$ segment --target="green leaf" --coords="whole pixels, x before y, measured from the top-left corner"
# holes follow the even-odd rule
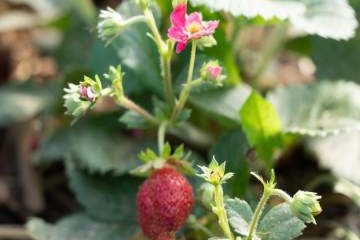
[[[116,177],[109,175],[92,175],[87,172],[76,167],[76,165],[70,159],[66,163],[66,167],[71,189],[75,193],[78,200],[88,214],[99,219],[113,221],[125,221],[129,224],[135,224],[137,221],[135,208],[136,190],[141,182],[140,178],[135,178],[127,176]]]
[[[289,205],[286,203],[282,203],[272,208],[267,213],[261,220],[257,230],[258,235],[261,236],[261,240],[290,240],[295,238],[301,235],[303,230],[306,226],[301,220],[294,216],[291,210]]]
[[[136,231],[136,227],[126,222],[104,222],[94,219],[86,214],[84,213],[79,213],[64,218],[55,224],[50,224],[38,218],[32,218],[26,225],[27,228],[32,238],[36,240],[78,240],[82,239],[91,240],[128,240]]]
[[[131,110],[127,110],[120,118],[119,121],[127,126],[127,128],[132,129],[145,129],[149,127],[150,125],[150,123],[137,113]]]
[[[253,212],[251,208],[246,201],[237,198],[233,199],[227,199],[225,203],[226,208],[229,218],[230,225],[232,226],[237,233],[243,236],[247,236],[249,232],[250,224],[253,214]]]
[[[297,13],[298,15],[304,11],[304,6],[300,3],[289,0],[290,1],[268,0],[240,0],[242,1],[234,0],[225,0],[221,1],[211,0],[191,0],[191,3],[196,6],[199,5],[204,5],[215,11],[222,11],[230,12],[232,15],[237,16],[243,15],[247,17],[252,18],[256,17],[259,15],[266,19],[270,19],[276,17],[282,19],[287,19],[293,14]]]
[[[316,37],[311,38],[312,44],[312,54],[311,56],[316,66],[316,76],[320,79],[348,79],[354,81],[360,82],[360,67],[359,69],[358,64],[360,53],[360,28],[357,28],[357,32],[356,37],[348,41],[344,41],[338,42],[327,39],[323,39]],[[358,22],[360,19],[360,1],[356,0],[351,0],[349,1],[354,8],[357,14]]]
[[[315,155],[318,159],[321,167],[328,169],[335,175],[340,178],[344,178],[357,184],[360,185],[360,176],[359,172],[360,166],[360,150],[359,146],[360,142],[360,132],[348,132],[350,133],[345,133],[334,136],[318,137],[307,139],[306,144],[307,149]]]
[[[73,127],[59,130],[56,134],[45,141],[42,145],[39,154],[41,161],[52,161],[58,159],[63,159],[69,155],[75,158],[78,164],[90,171],[100,173],[105,173],[110,172],[115,175],[121,175],[131,170],[140,164],[138,157],[138,152],[149,144],[143,141],[137,141],[127,138],[121,134],[121,130],[118,126],[114,126],[114,118],[108,118],[113,123],[106,123],[104,118],[98,122],[94,121],[90,123],[79,122]]]
[[[68,0],[68,4],[71,4],[77,11],[82,18],[90,25],[94,24],[94,23],[96,20],[96,15],[97,11],[95,6],[93,2],[90,0],[86,0],[70,1]]]
[[[159,95],[163,94],[162,86],[163,84],[160,72],[160,62],[156,46],[152,39],[145,34],[150,31],[145,23],[139,23],[129,28],[125,29],[123,33],[111,44],[114,48],[119,58],[125,74],[124,82],[130,81],[137,85],[139,85]],[[134,1],[126,1],[117,9],[120,14],[126,18],[142,14],[142,12],[135,3]],[[160,12],[155,6],[153,9],[156,20],[160,19]]]
[[[226,88],[216,89],[204,92],[198,93],[193,93],[190,97],[190,103],[196,107],[207,113],[216,120],[221,121],[235,125],[239,125],[240,119],[239,114],[238,114],[243,104],[249,95],[251,90],[249,86],[244,84],[243,84],[230,88]]]
[[[360,86],[354,83],[341,81],[333,82],[324,81],[307,85],[296,85],[284,88],[279,88],[268,95],[269,101],[273,103],[275,107],[279,112],[283,125],[283,132],[288,133],[294,133],[312,136],[322,136],[338,134],[342,132],[348,132],[356,130],[360,130],[360,103],[359,99],[360,91]]]
[[[267,101],[260,95],[257,92],[253,91],[243,106],[240,112],[241,121],[243,130],[244,131],[251,146],[255,146],[258,154],[261,160],[265,161],[266,164],[270,169],[271,165],[272,156],[274,151],[280,144],[281,122],[277,112],[271,103]]]
[[[0,88],[0,125],[7,125],[26,120],[33,117],[38,114],[46,108],[50,103],[51,98],[47,87],[43,87],[32,84],[26,83],[24,84],[11,84],[5,85]]]
[[[249,169],[247,161],[246,153],[249,147],[245,135],[240,129],[231,133],[225,135],[220,138],[210,152],[210,157],[214,156],[221,161],[226,161],[227,172],[233,172],[234,176],[228,180],[226,185],[224,187],[228,190],[227,192],[233,196],[241,196],[245,192],[249,179]]]
[[[354,37],[356,28],[358,27],[358,23],[356,19],[355,13],[351,6],[349,5],[347,0],[291,0],[294,2],[301,2],[305,7],[305,11],[300,14],[291,14],[289,21],[294,27],[294,28],[312,35],[312,34],[316,34],[322,37],[335,39],[336,40],[349,39]],[[340,27],[333,28],[334,24]]]
[[[206,5],[212,10],[218,11],[223,10],[229,12],[235,16],[243,15],[250,18],[256,17],[259,15],[266,19],[278,18],[288,20],[294,28],[309,34],[316,34],[328,38],[332,38],[337,40],[342,39],[348,39],[354,36],[355,30],[358,24],[353,10],[346,0],[244,0],[240,1],[236,0],[225,0],[221,1],[213,0],[190,0],[195,5]],[[333,24],[330,23],[336,23],[339,28],[333,28]]]

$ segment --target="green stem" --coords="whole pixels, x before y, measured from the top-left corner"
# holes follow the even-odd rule
[[[161,55],[162,77],[163,76],[164,81],[166,98],[169,105],[172,110],[175,104],[175,100],[174,96],[172,83],[171,66],[172,47],[168,45],[168,52]],[[172,45],[174,44],[172,43],[171,43]]]
[[[290,195],[284,191],[280,189],[274,189],[272,193],[273,196],[277,196],[281,198],[286,202],[290,204],[292,201],[292,199]]]
[[[142,15],[137,15],[139,16],[130,17],[132,18],[127,19],[125,23],[126,25],[130,25],[141,22],[146,22],[146,17]]]
[[[158,129],[158,148],[159,154],[161,157],[161,155],[163,151],[165,139],[166,130],[167,126],[167,122],[162,122],[164,123],[161,123]]]
[[[186,83],[180,94],[180,96],[179,100],[174,109],[171,119],[174,121],[185,105],[185,104],[190,93],[191,88],[195,85],[192,84],[193,73],[195,64],[196,51],[197,47],[196,41],[192,41],[192,45],[190,61],[187,78]],[[198,83],[199,82],[195,83],[198,84]]]
[[[144,14],[148,25],[151,30],[153,38],[158,48],[158,51],[160,56],[162,75],[164,82],[165,87],[164,89],[166,98],[169,105],[172,110],[176,102],[175,101],[172,84],[171,65],[171,60],[173,47],[174,43],[170,42],[167,45],[163,40],[160,33],[155,21],[152,11],[149,9],[145,9]]]
[[[142,116],[151,123],[156,124],[158,124],[158,120],[151,114],[140,106],[135,103],[131,100],[124,96],[122,99],[118,100],[118,103],[128,109],[130,109]]]
[[[264,191],[262,196],[258,204],[252,219],[250,225],[249,235],[247,236],[246,240],[252,240],[252,237],[255,232],[259,222],[259,220],[261,216],[266,203],[272,194],[273,190],[274,189],[270,188],[264,187]]]
[[[153,14],[151,10],[147,8],[147,9],[144,10],[144,14],[146,18],[147,23],[152,33],[156,44],[157,44],[160,55],[162,55],[166,48],[166,46],[162,38],[155,21]]]
[[[234,240],[234,237],[230,229],[229,223],[226,211],[224,206],[223,191],[221,184],[216,184],[215,186],[214,184],[215,190],[215,197],[216,213],[219,219],[219,224],[223,231],[226,237],[230,240]]]
[[[189,68],[188,70],[187,83],[190,83],[192,81],[193,73],[194,68],[195,64],[196,51],[197,47],[196,41],[193,40],[192,43],[191,55]]]

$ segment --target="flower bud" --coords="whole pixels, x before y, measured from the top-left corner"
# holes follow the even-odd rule
[[[208,167],[203,166],[199,166],[199,167],[202,172],[202,173],[197,174],[198,176],[202,178],[206,181],[214,185],[222,184],[224,183],[234,175],[234,174],[230,172],[225,174],[225,162],[219,165],[219,164],[214,157]]]
[[[102,85],[99,77],[96,75],[94,79],[84,75],[84,80],[77,85],[70,83],[68,84],[68,88],[65,88],[64,91],[66,93],[63,98],[65,99],[64,106],[66,109],[66,114],[71,115],[77,118],[86,113],[87,110],[93,106],[97,100],[102,94]]]
[[[125,21],[121,15],[113,9],[109,7],[108,6],[107,10],[101,10],[99,16],[100,20],[97,26],[98,32],[99,37],[103,40],[108,44],[119,35],[124,29]]]
[[[200,74],[202,79],[206,82],[213,83],[218,86],[221,86],[225,76],[220,73],[222,73],[222,69],[218,62],[219,61],[210,61],[208,62],[203,64],[203,65],[200,70]]]
[[[318,200],[322,197],[313,192],[303,191],[298,191],[293,197],[293,199],[290,205],[291,208],[294,214],[299,218],[306,223],[312,223],[316,224],[316,222],[314,216],[316,216],[322,212],[322,209]]]
[[[98,32],[99,37],[106,42],[106,45],[110,44],[113,40],[121,34],[126,28],[132,24],[139,22],[144,21],[145,17],[142,15],[134,16],[125,20],[118,12],[113,9],[109,7],[108,6],[107,10],[101,10],[99,16],[100,20],[97,26]]]
[[[112,85],[111,87],[113,94],[113,95],[118,102],[121,103],[122,99],[124,98],[123,79],[124,73],[122,72],[121,65],[116,66],[118,67],[110,66],[109,68],[109,72],[106,74],[104,74],[104,77],[111,81]]]
[[[82,115],[88,110],[91,105],[91,101],[83,100],[82,94],[87,94],[87,92],[86,88],[82,88],[78,85],[77,85],[70,83],[67,88],[63,89],[66,93],[64,96],[64,106],[66,109],[66,114],[71,115],[75,117],[78,117]]]
[[[203,183],[200,188],[201,200],[204,205],[209,207],[213,204],[214,192],[215,189],[213,185],[209,183]]]
[[[96,97],[96,96],[91,87],[89,86],[80,85],[79,89],[80,91],[80,95],[83,99],[88,100],[91,102],[94,102]]]

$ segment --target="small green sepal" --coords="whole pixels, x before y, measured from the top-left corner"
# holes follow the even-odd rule
[[[192,166],[192,163],[187,160],[189,153],[185,154],[184,148],[183,144],[179,146],[173,151],[169,143],[165,143],[162,151],[160,154],[156,154],[152,149],[148,148],[145,150],[141,151],[139,155],[139,159],[145,163],[131,171],[131,174],[139,176],[149,176],[153,170],[161,168],[167,165],[171,166],[175,168],[185,174],[192,175],[196,174]]]
[[[223,163],[219,165],[219,164],[216,160],[214,156],[208,167],[203,166],[199,166],[199,167],[202,172],[196,175],[202,178],[206,181],[212,184],[217,185],[225,183],[227,180],[231,178],[234,174],[230,172],[225,174],[225,168],[226,162],[223,162]]]

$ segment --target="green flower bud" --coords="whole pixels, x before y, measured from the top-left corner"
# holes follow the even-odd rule
[[[112,93],[115,98],[115,100],[119,102],[121,104],[122,101],[124,97],[124,95],[123,82],[122,84],[124,73],[122,72],[121,65],[116,66],[118,67],[111,66],[110,65],[108,74],[104,74],[105,78],[106,78],[111,81],[112,85],[111,90],[112,88]]]
[[[119,36],[122,31],[124,30],[125,22],[125,21],[121,15],[113,9],[109,7],[108,6],[107,10],[101,10],[100,13],[99,18],[100,20],[97,26],[98,32],[99,37],[103,40],[108,44],[118,36]]]
[[[100,13],[99,18],[100,20],[97,26],[98,34],[101,39],[106,42],[106,45],[110,44],[113,40],[117,37],[130,25],[134,23],[144,21],[144,18],[145,19],[143,15],[135,16],[128,19],[124,19],[118,12],[113,9],[109,7],[108,6],[107,10],[101,10]]]
[[[322,212],[322,209],[318,200],[322,197],[313,192],[303,191],[298,191],[293,197],[292,201],[290,205],[290,206],[294,214],[299,218],[306,223],[312,223],[316,224],[316,222],[314,216],[316,216]]]
[[[206,206],[211,207],[209,206],[213,205],[214,191],[215,189],[213,185],[209,183],[203,183],[200,188],[201,200],[202,203]]]

